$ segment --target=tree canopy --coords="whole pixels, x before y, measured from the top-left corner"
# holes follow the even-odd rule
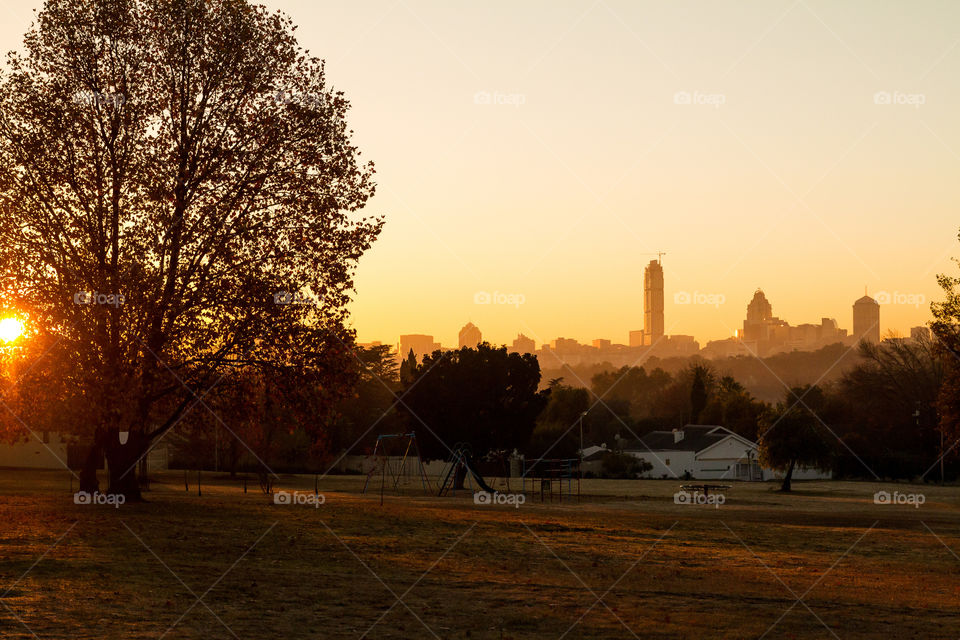
[[[209,386],[229,382],[228,370],[254,362],[263,374],[291,367],[330,393],[341,384],[353,333],[344,326],[356,262],[379,234],[383,220],[355,216],[374,192],[372,163],[362,163],[345,118],[349,105],[342,93],[328,86],[324,64],[298,46],[290,19],[243,0],[48,0],[25,38],[25,54],[11,53],[0,86],[0,301],[28,319],[27,360],[44,355],[83,419],[71,422],[77,436],[130,430],[139,455],[188,411]]]
[[[474,349],[466,347],[448,352],[437,351],[425,357],[412,373],[412,378],[403,398],[403,406],[410,417],[411,428],[416,430],[423,454],[431,458],[447,458],[457,444],[467,444],[475,457],[493,451],[509,451],[523,447],[529,441],[537,417],[547,403],[547,393],[539,391],[540,369],[536,358],[529,354],[508,353],[506,347],[494,347],[483,342]]]

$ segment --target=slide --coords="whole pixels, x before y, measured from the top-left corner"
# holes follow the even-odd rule
[[[496,491],[487,484],[479,473],[475,469],[469,456],[465,452],[461,454],[467,469],[473,476],[480,490],[490,493],[496,493]]]

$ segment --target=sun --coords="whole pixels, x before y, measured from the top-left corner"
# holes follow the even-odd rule
[[[0,341],[7,342],[7,343],[12,342],[19,338],[23,332],[23,323],[17,318],[11,318],[13,317],[0,320]]]

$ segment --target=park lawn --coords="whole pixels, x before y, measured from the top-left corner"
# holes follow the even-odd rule
[[[167,472],[155,481],[145,503],[112,507],[73,504],[68,473],[0,471],[0,618],[0,638],[563,638],[866,638],[960,638],[960,487],[886,485],[903,493],[923,492],[927,501],[920,507],[873,504],[877,483],[827,482],[797,483],[795,495],[781,495],[769,483],[734,484],[723,506],[677,505],[672,497],[680,482],[584,480],[582,501],[542,504],[531,499],[518,507],[477,505],[467,493],[445,498],[422,495],[415,483],[403,486],[403,495],[361,495],[362,478],[329,476],[320,481],[323,505],[273,505],[251,481],[245,494],[238,481],[206,473],[200,497],[192,475],[186,492],[181,473]],[[279,490],[313,492],[314,477],[281,477]]]

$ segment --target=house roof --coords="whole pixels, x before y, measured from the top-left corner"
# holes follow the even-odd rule
[[[721,426],[715,425],[687,425],[682,428],[685,437],[678,442],[674,442],[674,431],[651,431],[638,440],[634,440],[625,444],[623,450],[644,451],[685,451],[698,452],[708,448],[731,436],[738,437],[733,432]]]

